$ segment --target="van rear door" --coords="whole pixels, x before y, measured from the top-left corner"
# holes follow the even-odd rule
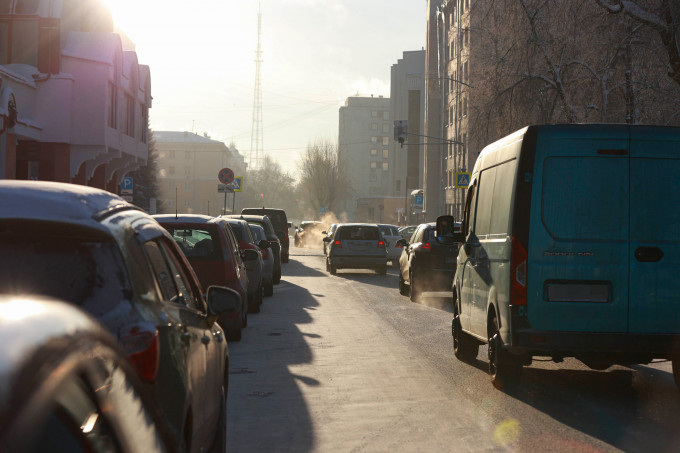
[[[628,328],[628,274],[629,182],[628,128],[624,126],[588,129],[581,137],[575,137],[552,130],[538,133],[529,234],[529,257],[527,285],[529,323],[538,331],[589,332],[625,332]]]
[[[631,157],[631,182],[630,187],[631,207],[630,230],[630,333],[680,333],[680,201],[680,140],[676,129],[647,127],[649,128],[632,128],[630,149]]]

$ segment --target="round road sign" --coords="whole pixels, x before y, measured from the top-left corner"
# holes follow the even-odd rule
[[[234,173],[231,169],[227,168],[222,168],[218,174],[218,178],[220,182],[226,185],[230,184],[234,179]]]

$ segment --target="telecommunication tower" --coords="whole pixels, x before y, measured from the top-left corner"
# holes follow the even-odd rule
[[[251,133],[251,144],[249,158],[249,165],[251,169],[261,168],[263,157],[262,97],[261,88],[261,65],[262,61],[261,38],[261,2],[258,9],[258,32],[257,49],[255,52],[255,61],[256,65],[253,110]]]

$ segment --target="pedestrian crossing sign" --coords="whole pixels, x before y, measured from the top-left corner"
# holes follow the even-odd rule
[[[241,192],[243,189],[243,177],[239,176],[236,176],[231,183],[227,185],[227,187],[235,192]]]
[[[467,188],[469,185],[471,174],[472,173],[466,172],[456,172],[456,183],[455,187],[458,188]]]

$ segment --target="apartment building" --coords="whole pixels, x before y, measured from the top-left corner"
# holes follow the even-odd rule
[[[122,178],[147,161],[148,110],[151,106],[151,88],[149,67],[139,63],[135,52],[124,47],[120,35],[114,33],[111,13],[101,0],[6,0],[0,2],[0,178],[49,180],[82,184],[117,192]]]
[[[217,176],[222,168],[231,168],[237,176],[245,176],[247,167],[244,158],[235,147],[229,147],[222,142],[210,138],[207,134],[201,135],[189,132],[165,131],[154,131],[155,146],[158,154],[158,181],[162,205],[167,213],[189,213],[215,216],[225,213],[225,194],[218,192],[219,181]],[[226,213],[231,213],[232,205],[232,194],[227,194]]]
[[[390,113],[390,99],[382,96],[352,96],[347,99],[344,106],[339,108],[339,159],[346,166],[353,190],[353,195],[347,202],[345,209],[350,220],[357,220],[357,199],[374,198],[379,199],[390,195],[394,189],[392,185],[393,170],[392,165],[394,161],[392,154],[394,150],[392,146],[393,125]]]

